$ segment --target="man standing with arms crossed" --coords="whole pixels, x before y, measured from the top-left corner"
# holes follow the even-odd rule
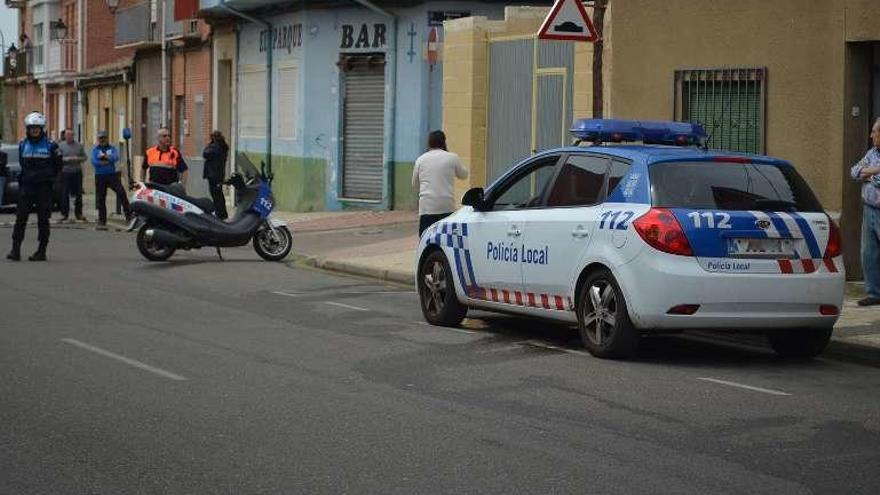
[[[106,229],[107,213],[106,202],[107,188],[111,189],[116,193],[117,199],[122,205],[127,220],[131,218],[130,205],[121,181],[121,173],[115,169],[120,157],[118,150],[113,146],[109,144],[107,131],[99,131],[97,135],[98,143],[93,149],[91,155],[91,163],[95,170],[95,180],[96,204],[99,216],[96,229],[101,230]]]
[[[880,304],[880,174],[880,129],[880,117],[873,124],[870,135],[872,146],[863,159],[851,168],[851,174],[854,179],[863,182],[862,191],[863,212],[861,245],[866,297],[858,301],[859,306],[871,306]]]

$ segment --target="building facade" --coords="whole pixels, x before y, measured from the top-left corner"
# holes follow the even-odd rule
[[[861,213],[859,185],[849,178],[850,167],[863,156],[869,146],[868,135],[871,123],[880,115],[880,11],[875,0],[834,0],[823,2],[800,0],[721,2],[675,0],[659,3],[646,0],[611,1],[614,62],[607,91],[611,115],[623,118],[696,120],[703,123],[711,135],[710,147],[776,155],[793,163],[810,184],[826,208],[839,217],[843,236],[847,273],[858,279]]]
[[[427,133],[442,126],[443,91],[442,26],[444,20],[475,15],[502,18],[504,5],[480,2],[427,2],[406,8],[384,7],[379,3],[321,6],[271,2],[217,2],[202,0],[202,15],[215,27],[214,52],[216,127],[228,126],[234,138],[235,150],[247,153],[252,160],[270,162],[275,176],[275,193],[281,208],[298,211],[338,210],[352,208],[383,209],[416,209],[417,195],[410,184],[414,160],[425,150]],[[232,100],[231,115],[220,113],[228,100]]]

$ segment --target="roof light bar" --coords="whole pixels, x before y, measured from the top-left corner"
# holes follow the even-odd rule
[[[583,119],[575,122],[570,132],[578,141],[589,141],[597,143],[608,142],[614,143],[640,141],[646,144],[658,144],[679,146],[704,145],[707,135],[703,127],[696,123],[665,121],[643,121],[612,119]]]

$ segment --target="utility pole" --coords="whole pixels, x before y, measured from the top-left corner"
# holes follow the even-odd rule
[[[165,20],[166,10],[166,0],[159,0],[160,6],[161,7],[159,17],[160,26],[161,60],[161,82],[162,86],[161,91],[161,127],[168,127],[168,69],[166,47],[166,24]]]
[[[609,0],[594,0],[593,4],[594,8],[593,25],[596,31],[597,38],[593,45],[593,65],[592,69],[593,81],[593,118],[603,118],[604,101],[603,90],[603,57],[604,35],[604,18],[607,5]]]

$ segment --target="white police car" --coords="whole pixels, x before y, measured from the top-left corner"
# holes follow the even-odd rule
[[[640,333],[673,329],[765,329],[772,347],[783,357],[813,357],[826,347],[843,301],[844,279],[839,230],[791,164],[772,157],[704,150],[705,131],[697,124],[587,119],[575,123],[572,135],[595,144],[545,151],[518,164],[484,191],[478,187],[465,193],[462,209],[428,229],[422,236],[417,255],[417,285],[424,317],[432,324],[450,326],[459,324],[469,308],[513,313],[577,323],[585,348],[598,357],[625,357],[635,352]],[[642,141],[641,145],[605,146],[600,142]]]

